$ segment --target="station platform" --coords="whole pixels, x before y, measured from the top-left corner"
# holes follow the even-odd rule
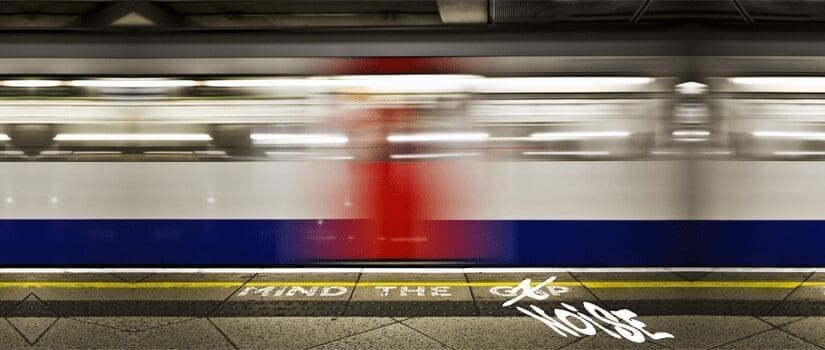
[[[807,269],[542,269],[306,268],[302,269],[78,269],[74,270],[0,269],[0,343],[5,348],[110,348],[365,349],[438,349],[579,349],[602,348],[742,349],[747,348],[817,349],[825,346],[825,270]],[[668,334],[673,337],[649,336],[639,343],[611,335],[610,321],[594,328],[596,334],[584,329],[575,335],[559,333],[545,322],[522,311],[527,310],[536,315],[542,310],[559,321],[559,310],[569,310],[601,320],[608,316],[590,312],[587,305],[597,305],[603,310],[629,310],[650,334]],[[588,327],[579,321],[570,321],[581,329]],[[518,288],[529,285],[533,295]],[[511,305],[506,302],[522,296]]]

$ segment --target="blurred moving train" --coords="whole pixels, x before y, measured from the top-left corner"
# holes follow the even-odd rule
[[[688,81],[675,71],[635,69],[611,73],[563,74],[523,68],[547,63],[562,68],[559,58],[494,57],[437,59],[339,59],[332,74],[279,76],[204,76],[158,77],[54,76],[34,78],[7,76],[0,83],[0,210],[0,266],[250,266],[415,263],[437,265],[548,266],[813,266],[825,263],[822,209],[825,205],[823,156],[825,79],[816,77],[712,76]],[[623,59],[624,64],[676,67],[669,58]],[[501,72],[514,65],[523,70],[509,75]]]

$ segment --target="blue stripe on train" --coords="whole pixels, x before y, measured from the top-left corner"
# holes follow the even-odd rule
[[[548,266],[571,267],[600,266],[650,267],[671,266],[765,266],[793,267],[825,266],[825,221],[647,221],[643,220],[501,221],[474,221],[465,226],[484,231],[470,236],[495,249],[482,259],[465,263],[477,266]],[[0,220],[0,266],[269,266],[327,264],[335,262],[313,260],[300,252],[315,221],[299,220]],[[438,223],[459,228],[470,222],[448,221]],[[330,221],[331,232],[346,220]]]

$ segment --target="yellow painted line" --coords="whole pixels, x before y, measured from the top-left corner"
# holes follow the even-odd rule
[[[521,281],[480,282],[456,282],[446,281],[442,282],[428,281],[373,281],[371,282],[358,282],[357,286],[362,287],[396,286],[414,286],[435,287],[439,286],[458,287],[484,287],[507,286],[517,286]],[[578,282],[554,282],[550,286],[578,287],[581,286]],[[542,281],[534,282],[531,285],[539,285]]]
[[[235,288],[243,286],[258,287],[277,286],[292,286],[315,287],[334,286],[351,287],[414,286],[433,287],[441,286],[452,287],[480,287],[517,286],[521,281],[491,281],[475,282],[453,281],[362,281],[357,283],[352,281],[254,281],[245,284],[241,281],[193,281],[143,282],[135,283],[102,281],[98,282],[88,281],[0,281],[0,288],[61,288],[94,289],[160,289],[179,288],[183,289],[200,288]],[[791,289],[799,286],[806,287],[825,287],[825,282],[772,281],[637,281],[584,281],[580,284],[574,281],[555,281],[550,285],[565,287],[579,287],[584,286],[595,289],[619,289],[628,288],[645,289],[686,288],[733,288],[756,289]],[[531,285],[535,286],[542,282],[533,280]]]
[[[243,281],[233,282],[143,282],[139,283],[117,282],[93,282],[85,281],[81,282],[61,281],[57,282],[53,281],[16,281],[14,282],[0,282],[0,288],[70,288],[93,289],[152,289],[175,288],[224,288],[239,287],[243,285]]]
[[[726,288],[768,289],[790,289],[795,288],[800,285],[800,281],[692,281],[694,282],[686,281],[583,281],[582,283],[588,288],[596,289],[629,288]]]
[[[825,287],[825,281],[806,281],[801,284],[802,287]]]

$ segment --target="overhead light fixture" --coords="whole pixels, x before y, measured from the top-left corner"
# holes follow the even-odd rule
[[[123,153],[122,151],[75,151],[74,150],[73,155],[119,155]]]
[[[315,152],[285,151],[287,152],[275,151],[268,151],[264,153],[270,157],[294,160],[300,159],[309,160],[353,160],[355,156],[342,155],[324,155],[323,153]]]
[[[0,155],[5,156],[23,156],[25,153],[23,151],[17,150],[0,150]]]
[[[349,140],[346,135],[340,134],[297,134],[263,133],[254,133],[249,135],[254,144],[269,145],[333,145],[346,144]]]
[[[529,136],[528,140],[533,141],[552,141],[575,140],[597,138],[621,138],[628,137],[631,133],[627,131],[574,131],[572,132],[548,132],[534,133]]]
[[[207,80],[202,82],[203,86],[233,88],[270,88],[293,87],[307,87],[341,89],[345,91],[353,91],[369,93],[417,93],[428,92],[435,93],[440,92],[463,91],[467,89],[469,83],[478,79],[483,79],[484,76],[448,74],[433,75],[417,74],[410,74],[406,75],[350,75],[328,76],[317,76],[302,78],[260,78]]]
[[[754,131],[752,134],[753,136],[761,138],[787,138],[807,140],[825,140],[825,132],[813,132],[791,131]]]
[[[711,135],[710,131],[706,130],[676,130],[672,132],[672,135],[676,137],[706,137]]]
[[[352,160],[355,158],[352,156],[320,156],[316,157],[310,159],[312,160]]]
[[[653,150],[649,152],[650,154],[655,155],[681,155],[687,153],[685,152],[680,150],[668,149],[661,149],[657,150]]]
[[[709,87],[705,84],[700,83],[692,81],[688,81],[675,85],[675,89],[679,94],[688,95],[693,95],[702,94],[706,92]]]
[[[705,150],[703,151],[696,152],[699,154],[706,155],[732,155],[734,151],[730,150]]]
[[[0,141],[10,141],[11,139],[8,135],[4,133],[0,133]]]
[[[474,81],[473,92],[486,93],[559,93],[590,92],[614,92],[629,91],[654,82],[655,78],[645,77],[493,77]]]
[[[51,80],[29,79],[22,79],[18,80],[8,80],[0,81],[0,85],[9,87],[32,88],[55,87],[63,85],[63,82],[58,80]]]
[[[296,87],[318,85],[318,81],[312,81],[306,78],[282,78],[262,79],[250,78],[248,79],[231,79],[209,80],[203,81],[202,85],[210,87],[235,88],[273,87]]]
[[[610,155],[610,151],[530,151],[526,152],[522,152],[523,155],[537,155],[560,156],[606,156]]]
[[[40,157],[41,156],[62,156],[71,155],[72,151],[51,150],[44,150],[39,152]]]
[[[208,134],[194,133],[148,133],[144,134],[140,133],[67,133],[56,135],[53,140],[58,141],[211,141],[212,137]]]
[[[775,151],[774,150],[773,155],[782,156],[821,156],[825,155],[825,151]]]
[[[219,156],[217,157],[227,156],[227,152],[222,150],[206,150],[204,151],[194,151],[194,154],[198,156]]]
[[[394,154],[390,155],[390,159],[417,159],[440,158],[465,157],[476,156],[481,156],[482,154],[478,152],[472,152],[470,153],[441,153],[419,154]]]
[[[825,92],[825,77],[806,76],[808,77],[737,77],[727,78],[728,82],[738,85],[749,91],[764,92],[803,92],[816,93]]]
[[[321,153],[317,152],[311,152],[289,151],[267,151],[264,153],[268,156],[275,157],[280,157],[303,156],[314,156],[321,155]]]
[[[166,79],[149,79],[134,78],[130,79],[96,79],[74,80],[68,82],[67,85],[77,87],[110,88],[162,88],[189,87],[199,85],[198,81],[190,80]]]
[[[490,137],[488,133],[478,132],[462,132],[458,133],[427,133],[405,134],[396,134],[390,135],[385,139],[392,143],[404,143],[427,142],[479,142],[487,140]]]
[[[703,137],[692,137],[690,138],[679,138],[675,139],[676,141],[681,142],[704,142],[709,140],[709,138]]]
[[[189,155],[189,156],[193,155],[193,151],[144,151],[143,154],[148,155]]]

